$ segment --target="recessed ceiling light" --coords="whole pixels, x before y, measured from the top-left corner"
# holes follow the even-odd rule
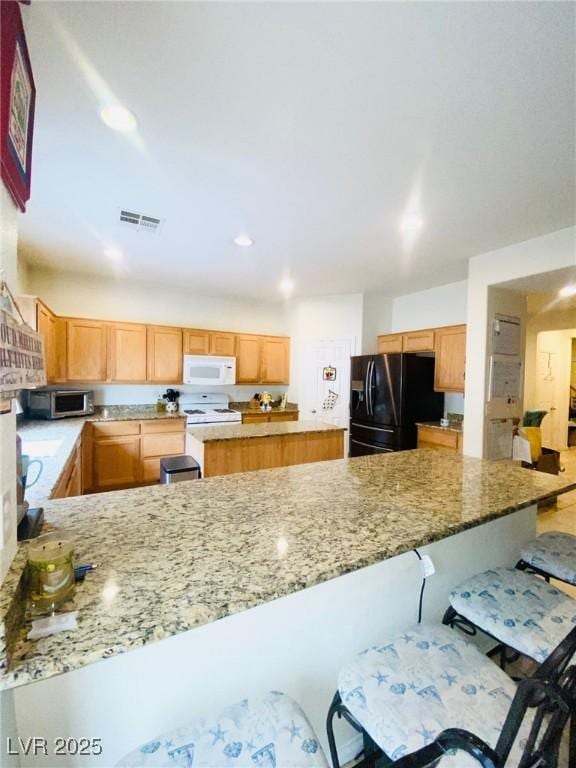
[[[563,287],[559,292],[559,296],[562,298],[566,298],[571,297],[576,295],[576,283],[572,283],[574,284],[569,284]]]
[[[103,107],[100,113],[101,118],[106,125],[112,129],[121,132],[126,132],[133,131],[137,125],[136,117],[132,111],[118,103],[114,103]]]
[[[104,251],[104,255],[112,261],[121,261],[123,258],[123,253],[118,247],[114,246],[108,246]]]
[[[253,239],[248,236],[244,234],[241,234],[234,239],[234,244],[240,247],[251,247],[254,243]]]
[[[405,233],[416,233],[422,228],[423,224],[423,220],[419,215],[415,214],[407,214],[402,217],[400,224],[400,229]]]
[[[278,288],[281,293],[287,298],[288,298],[292,295],[295,285],[294,281],[288,277],[284,277],[280,282]]]

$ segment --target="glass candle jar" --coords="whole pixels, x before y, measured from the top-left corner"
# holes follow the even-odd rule
[[[73,596],[75,582],[73,557],[74,553],[72,543],[57,533],[52,533],[39,537],[31,543],[28,552],[28,569],[29,573],[28,596],[31,609],[36,613],[52,613],[69,600]]]

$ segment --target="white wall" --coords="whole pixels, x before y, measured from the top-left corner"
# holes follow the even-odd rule
[[[0,522],[2,526],[0,530],[0,584],[3,580],[16,551],[16,430],[15,413],[0,415]],[[17,290],[18,285],[17,268],[17,209],[4,185],[0,182],[0,266],[5,280],[13,292]]]
[[[408,331],[441,326],[465,324],[467,315],[467,281],[458,281],[415,293],[395,297],[392,301],[390,325],[384,332]],[[444,411],[445,415],[449,413],[464,414],[464,395],[456,393],[446,393],[444,400]]]
[[[114,320],[183,326],[268,334],[286,334],[288,327],[287,311],[283,304],[278,303],[243,300],[232,297],[214,297],[194,295],[193,286],[175,287],[139,282],[131,278],[114,279],[40,269],[32,266],[29,270],[27,283],[28,293],[40,296],[56,314],[108,320]]]
[[[467,280],[437,286],[431,289],[401,296],[394,298],[392,304],[392,315],[390,332],[416,330],[441,326],[454,325],[466,323],[467,313]]]
[[[569,227],[547,235],[474,257],[469,263],[467,317],[467,360],[465,404],[464,454],[482,457],[484,453],[484,438],[487,364],[487,342],[489,322],[488,311],[488,296],[489,288],[500,283],[571,266],[576,265],[576,227]]]
[[[14,413],[0,415],[0,584],[2,583],[16,551],[16,417]],[[13,291],[18,290],[17,259],[17,209],[4,186],[0,181],[0,268],[6,281]],[[13,699],[3,697],[0,701],[0,743],[4,746],[6,742],[6,735],[15,729],[15,715]],[[19,758],[4,756],[1,761],[3,766],[19,766]]]
[[[297,402],[302,396],[304,385],[305,344],[312,339],[352,337],[353,341],[353,354],[360,354],[362,341],[363,303],[363,294],[348,294],[337,296],[330,296],[294,301],[290,308],[289,332],[292,340],[291,381],[289,392],[289,399]]]
[[[363,321],[361,354],[377,354],[377,336],[389,332],[392,324],[392,309],[394,300],[390,297],[379,293],[366,293],[363,298]]]

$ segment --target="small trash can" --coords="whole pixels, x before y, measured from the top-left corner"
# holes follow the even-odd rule
[[[176,456],[165,457],[160,460],[160,484],[168,484],[176,482],[197,479],[201,478],[201,472],[199,464],[190,456],[186,455]]]

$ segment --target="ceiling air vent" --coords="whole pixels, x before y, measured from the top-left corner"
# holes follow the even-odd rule
[[[158,218],[138,213],[124,209],[120,209],[120,223],[125,226],[127,226],[136,231],[140,232],[145,231],[151,233],[155,233],[161,228],[163,221]]]

